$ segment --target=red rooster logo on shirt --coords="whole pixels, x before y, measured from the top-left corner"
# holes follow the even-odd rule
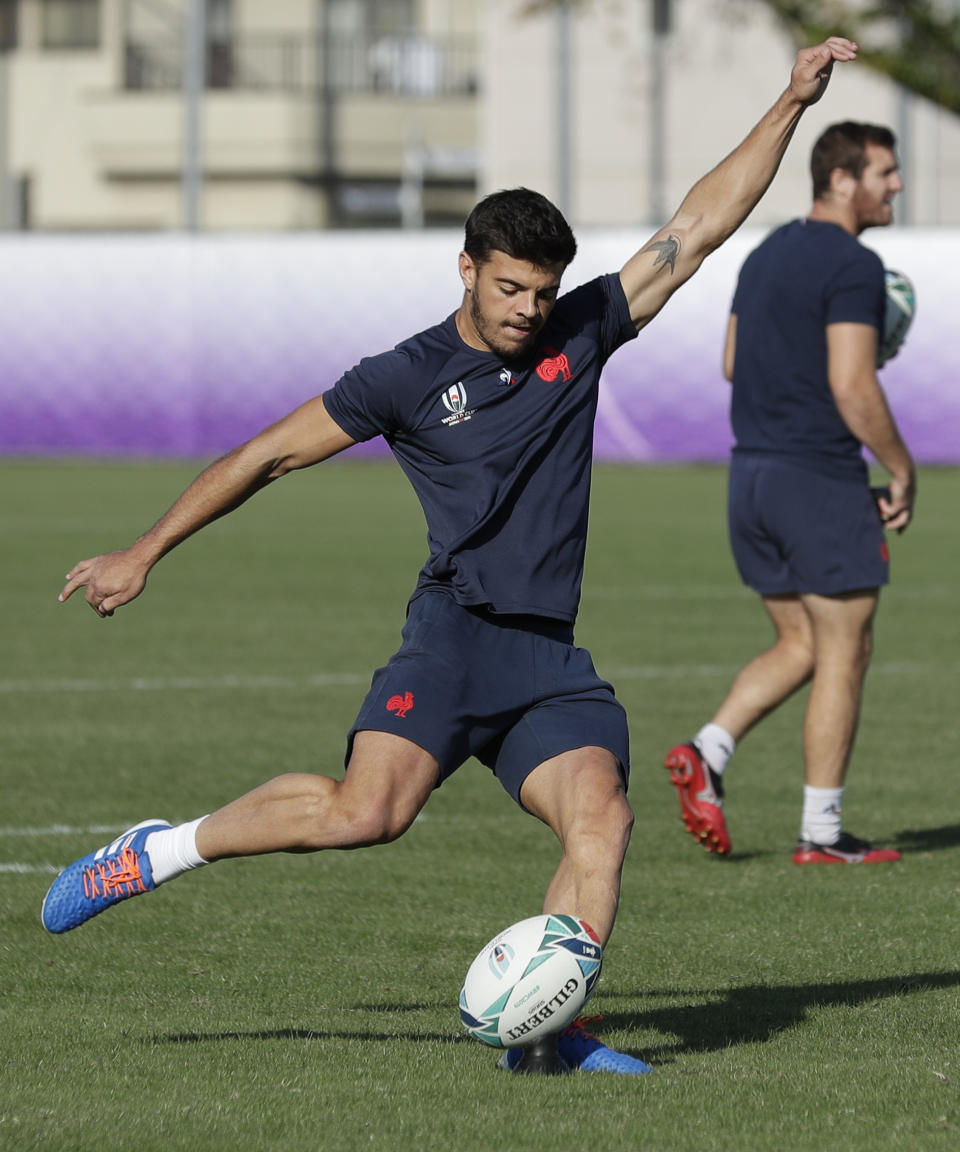
[[[554,382],[559,376],[565,382],[571,380],[573,375],[570,363],[567,355],[551,348],[545,348],[548,356],[537,365],[536,370],[537,375],[546,382]]]

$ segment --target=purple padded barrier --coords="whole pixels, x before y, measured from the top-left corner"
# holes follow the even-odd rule
[[[29,237],[0,242],[0,453],[37,455],[214,457],[327,387],[362,356],[380,351],[451,313],[459,303],[459,230],[427,233],[344,233],[255,237]],[[643,333],[609,362],[602,386],[596,439],[598,459],[634,461],[723,461],[728,453],[727,386],[720,374],[721,345],[738,264],[763,233],[744,229],[715,254]],[[953,337],[960,232],[887,230],[867,233],[864,238],[888,263],[912,276],[918,292],[918,314],[902,354],[881,373],[890,402],[920,462],[960,463],[960,402]],[[580,254],[566,276],[567,287],[619,266],[649,235],[645,232],[587,233],[580,236]],[[380,441],[352,452],[383,452]]]

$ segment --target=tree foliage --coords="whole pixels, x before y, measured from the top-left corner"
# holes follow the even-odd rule
[[[914,92],[960,115],[960,0],[765,0],[777,13],[798,46],[819,42],[830,35],[843,35],[858,42],[862,61]],[[565,6],[574,11],[586,14],[598,0],[525,0],[520,9],[521,15],[530,15]],[[631,0],[636,4],[644,4],[662,16],[671,4],[679,7],[685,0]]]
[[[865,3],[854,0],[765,0],[776,10],[798,44],[817,42],[830,35],[843,35],[858,42],[863,61],[912,91],[960,115],[960,6],[956,0],[869,0]]]

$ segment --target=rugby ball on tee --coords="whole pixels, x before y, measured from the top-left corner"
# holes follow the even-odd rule
[[[884,326],[878,343],[877,366],[881,367],[900,350],[913,319],[916,303],[915,289],[911,281],[905,274],[888,268],[885,272],[885,311]]]
[[[547,1035],[561,1031],[576,1018],[594,989],[601,971],[602,951],[599,939],[586,922],[572,916],[544,914],[520,921],[501,931],[480,951],[466,973],[459,1000],[461,1019],[470,1036],[495,1048],[526,1047]]]

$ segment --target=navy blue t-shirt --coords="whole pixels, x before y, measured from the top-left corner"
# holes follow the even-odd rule
[[[882,331],[884,308],[884,270],[880,258],[837,224],[798,219],[775,230],[747,258],[741,270],[732,306],[737,325],[731,417],[737,452],[772,453],[836,476],[866,475],[860,442],[850,433],[837,408],[828,382],[826,328],[828,324],[848,322],[870,324]]]
[[[454,316],[398,345],[394,350],[362,360],[322,396],[330,416],[352,438],[361,442],[382,434],[421,500],[427,522],[429,554],[416,588],[447,588],[459,603],[501,613],[538,615],[573,622],[579,602],[586,541],[594,426],[600,373],[611,352],[637,334],[617,273],[597,278],[559,298],[529,357],[516,363],[467,346],[458,334]]]

